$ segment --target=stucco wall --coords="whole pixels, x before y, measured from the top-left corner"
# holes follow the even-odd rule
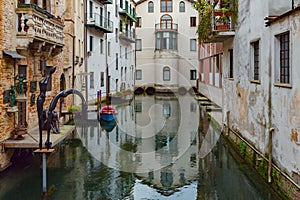
[[[194,69],[198,71],[197,51],[190,51],[190,39],[197,39],[197,27],[190,27],[190,17],[195,17],[198,24],[198,15],[197,11],[193,9],[190,1],[185,1],[185,12],[179,12],[179,0],[173,1],[173,8],[172,12],[160,12],[160,1],[156,0],[154,2],[154,13],[148,13],[148,5],[149,1],[145,1],[136,5],[137,16],[141,18],[141,28],[137,27],[137,39],[142,39],[142,51],[137,51],[137,70],[142,69],[142,80],[136,80],[136,85],[144,85],[149,83],[149,85],[156,83],[156,84],[177,86],[182,85],[196,85],[196,80],[190,80],[190,70]],[[170,15],[172,18],[172,23],[178,24],[177,45],[177,50],[155,50],[155,24],[160,23],[160,20],[163,15]],[[166,65],[172,69],[170,81],[163,81],[163,69]]]
[[[299,107],[299,87],[300,83],[297,74],[300,73],[298,66],[299,60],[299,11],[292,15],[272,24],[270,27],[265,27],[264,21],[264,17],[269,15],[267,8],[272,5],[267,2],[257,0],[239,1],[239,15],[238,26],[235,32],[235,37],[231,40],[224,41],[223,70],[223,85],[224,103],[223,120],[225,123],[228,117],[230,126],[240,131],[243,136],[258,149],[263,153],[268,153],[269,128],[274,127],[275,129],[273,136],[273,156],[275,163],[279,166],[297,181],[300,173],[299,146],[292,136],[292,129],[298,131],[300,115],[298,111]],[[277,78],[276,73],[277,66],[275,61],[279,56],[276,35],[290,30],[290,62],[291,84],[286,87],[282,85],[277,86],[276,83]],[[259,40],[260,67],[259,72],[260,74],[259,83],[250,82],[253,78],[253,67],[251,64],[250,42]],[[234,57],[234,76],[232,80],[228,78],[229,67],[228,64],[228,49],[233,49]],[[227,115],[228,110],[231,113]]]

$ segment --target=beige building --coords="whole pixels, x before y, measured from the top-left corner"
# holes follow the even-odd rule
[[[150,86],[176,88],[183,86],[188,89],[196,85],[198,64],[197,57],[197,47],[198,42],[197,37],[198,13],[192,6],[193,1],[183,1],[177,0],[173,1],[163,0],[146,1],[142,0],[137,2],[136,10],[138,21],[136,27],[136,52],[137,61],[135,79],[136,86]]]
[[[40,92],[39,81],[48,75],[52,66],[56,66],[56,70],[47,86],[46,99],[44,105],[44,109],[48,108],[50,103],[53,98],[59,91],[71,88],[75,88],[81,91],[80,82],[80,75],[84,70],[84,1],[71,1],[67,0],[55,1],[39,1],[21,0],[8,2],[2,0],[0,7],[1,9],[2,23],[5,24],[1,30],[1,54],[0,58],[1,62],[1,79],[2,83],[0,86],[1,94],[0,113],[0,143],[9,138],[15,138],[20,135],[25,134],[38,126],[37,105],[36,107],[37,98]],[[56,107],[56,110],[61,117],[62,112],[67,110],[69,105],[73,102],[72,95],[59,101]],[[8,163],[13,151],[5,149],[0,155],[0,169],[4,169]],[[75,75],[79,76],[78,80]]]

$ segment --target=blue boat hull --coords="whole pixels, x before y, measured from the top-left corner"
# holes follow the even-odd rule
[[[117,123],[116,122],[115,120],[108,121],[104,120],[101,120],[100,118],[100,124],[102,128],[108,132],[110,132],[115,128]]]
[[[115,115],[114,114],[110,114],[100,113],[100,119],[106,121],[110,121],[115,120]]]

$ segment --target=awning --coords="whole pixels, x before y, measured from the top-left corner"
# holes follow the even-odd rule
[[[27,58],[19,54],[15,51],[13,51],[3,50],[3,53],[7,55],[12,57],[13,58],[22,59],[23,58]]]

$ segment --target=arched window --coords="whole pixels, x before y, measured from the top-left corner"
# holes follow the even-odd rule
[[[163,70],[163,80],[166,81],[170,81],[170,68],[168,67],[164,67]]]
[[[179,5],[179,12],[185,12],[185,4],[182,0]]]
[[[154,11],[154,4],[151,0],[148,4],[148,13],[153,13]]]
[[[161,29],[171,29],[172,27],[172,19],[170,15],[163,15],[161,18]]]

